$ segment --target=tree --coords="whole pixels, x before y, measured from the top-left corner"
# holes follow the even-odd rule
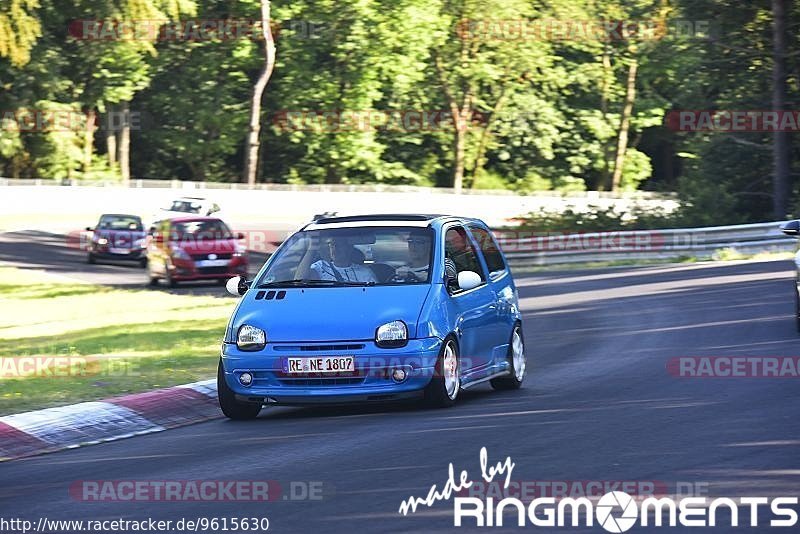
[[[270,0],[261,0],[261,23],[265,44],[265,61],[257,81],[254,86],[252,98],[251,97],[249,128],[245,152],[244,174],[246,182],[251,186],[255,185],[259,156],[261,112],[261,102],[264,91],[271,77],[275,63],[275,45],[271,28]]]
[[[531,88],[531,73],[551,67],[547,42],[510,36],[511,26],[524,24],[531,21],[534,13],[529,2],[514,0],[444,0],[437,3],[440,22],[436,40],[431,50],[431,66],[444,96],[446,106],[453,118],[452,185],[456,192],[460,192],[464,182],[469,139],[468,127],[475,112],[486,113],[487,121],[477,128],[473,177],[483,165],[489,133],[495,119],[509,100],[513,100],[516,93]]]
[[[41,34],[41,24],[35,13],[40,6],[39,0],[10,0],[0,8],[0,57],[9,58],[12,64],[17,67],[25,65],[30,59],[30,51]]]
[[[786,41],[787,11],[788,2],[784,0],[772,0],[773,30],[773,65],[772,88],[772,109],[779,112],[785,110],[786,94],[786,69],[787,45]],[[773,216],[777,221],[787,217],[788,199],[790,189],[790,155],[789,133],[785,131],[774,131],[773,136],[773,156],[774,160],[773,175]]]

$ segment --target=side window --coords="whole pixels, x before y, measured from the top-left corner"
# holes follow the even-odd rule
[[[491,234],[486,229],[479,227],[469,227],[472,233],[478,243],[488,268],[491,277],[496,276],[506,270],[506,266],[498,246]]]
[[[451,259],[455,264],[457,273],[464,271],[472,271],[476,273],[480,276],[482,281],[485,281],[485,276],[478,260],[476,251],[468,238],[465,228],[460,227],[456,227],[448,230],[445,235],[445,257]]]

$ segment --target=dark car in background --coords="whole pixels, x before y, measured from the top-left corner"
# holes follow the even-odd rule
[[[93,233],[88,245],[87,262],[93,264],[100,260],[133,261],[137,262],[140,266],[145,267],[147,263],[146,248],[146,234],[140,217],[127,214],[103,214],[94,228],[88,226],[86,230]]]
[[[210,217],[184,217],[163,220],[155,223],[149,232],[147,248],[148,260],[148,273],[150,285],[155,285],[162,279],[170,288],[183,281],[206,280],[214,280],[224,283],[231,277],[239,275],[247,276],[248,270],[248,262],[246,248],[238,242],[245,237],[241,234],[234,234],[221,219]]]

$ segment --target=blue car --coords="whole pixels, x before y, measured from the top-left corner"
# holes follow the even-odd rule
[[[239,276],[228,280],[228,292],[242,296],[227,326],[218,369],[218,397],[223,414],[232,419],[254,419],[264,405],[336,404],[421,398],[433,406],[453,406],[461,390],[489,381],[495,389],[519,389],[525,377],[526,367],[521,319],[516,288],[508,264],[488,226],[478,219],[430,215],[370,215],[323,217],[303,227],[281,245],[251,282]]]

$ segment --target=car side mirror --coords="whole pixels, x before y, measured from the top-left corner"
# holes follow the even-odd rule
[[[91,227],[86,227],[86,231],[92,232],[95,229]]]
[[[240,275],[229,279],[226,284],[226,289],[231,295],[236,296],[241,296],[245,294],[249,288],[252,282],[247,281],[244,277]]]
[[[463,271],[458,274],[457,282],[460,289],[466,291],[474,288],[479,286],[482,282],[482,280],[479,274],[473,271]]]
[[[237,239],[244,239],[245,237],[244,233],[240,232],[236,234]]]
[[[782,232],[786,235],[794,237],[798,237],[800,234],[800,220],[793,220],[783,224],[780,228]]]

